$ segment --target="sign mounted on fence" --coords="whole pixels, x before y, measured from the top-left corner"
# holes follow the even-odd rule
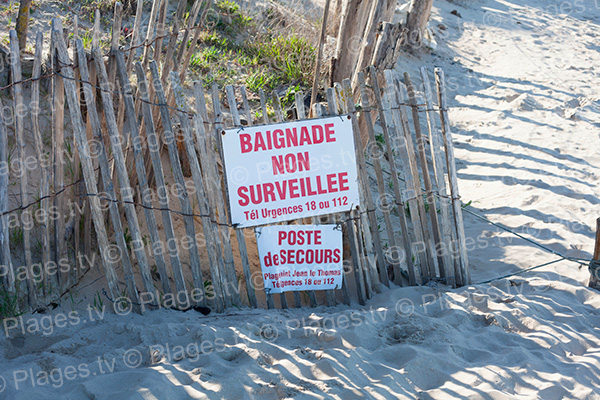
[[[266,293],[280,293],[288,291],[323,290],[341,288],[343,275],[342,232],[336,225],[274,225],[256,229],[257,242],[265,289]]]
[[[224,159],[231,213],[231,222],[239,227],[247,227],[313,216],[347,211],[359,205],[358,181],[352,124],[347,115],[327,118],[296,121],[287,123],[225,130],[222,139]]]

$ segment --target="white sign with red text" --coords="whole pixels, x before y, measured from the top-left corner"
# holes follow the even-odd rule
[[[323,290],[342,288],[343,272],[342,232],[333,225],[275,225],[256,228],[257,243],[265,288],[266,293],[280,293],[288,291]]]
[[[242,227],[261,225],[307,217],[348,211],[359,205],[358,181],[352,123],[348,116],[296,121],[287,123],[231,129],[223,132],[222,141],[232,224]]]

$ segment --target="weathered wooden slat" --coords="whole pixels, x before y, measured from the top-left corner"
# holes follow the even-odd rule
[[[63,76],[55,75],[52,78],[52,113],[53,119],[52,132],[53,138],[52,142],[53,148],[53,172],[54,176],[53,189],[55,193],[59,193],[54,197],[54,203],[53,205],[58,212],[58,216],[54,222],[54,238],[55,248],[54,261],[58,262],[66,257],[66,243],[64,239],[65,227],[64,215],[65,211],[64,176],[65,157],[64,128],[64,108],[65,100]],[[60,287],[65,288],[68,283],[68,275],[64,273],[60,273],[58,277]],[[63,29],[61,20],[52,20],[56,26],[51,27],[62,33]],[[61,67],[56,61],[55,57],[51,57],[52,69],[60,71]],[[51,54],[54,56],[54,49],[51,48]]]
[[[177,33],[179,29],[179,21],[175,20],[173,24],[171,35],[168,46],[166,55],[163,63],[161,77],[161,81],[164,86],[167,82],[167,78],[172,70],[174,65],[173,57],[177,42]]]
[[[354,266],[354,272],[356,283],[358,300],[359,304],[364,305],[366,304],[366,298],[364,276],[362,267],[363,259],[362,259],[358,243],[359,239],[357,235],[359,229],[355,225],[354,221],[360,219],[356,210],[353,210],[348,213],[346,224],[350,243],[351,255]]]
[[[400,157],[404,175],[410,174],[411,179],[408,181],[412,183],[412,178],[411,165],[408,156],[407,146],[402,134],[403,131],[400,125],[394,125],[388,115],[391,111],[389,109],[389,96],[390,90],[386,88],[386,97],[388,97],[388,104],[384,105],[379,85],[375,68],[370,68],[371,83],[376,104],[379,110],[379,118],[383,132],[390,168],[392,184],[403,238],[404,254],[408,269],[408,281],[410,285],[416,285],[416,276],[412,259],[415,258],[415,263],[421,266],[421,270],[427,271],[427,260],[419,252],[411,248],[411,242],[404,211],[406,202],[402,199],[400,182],[398,178],[398,171],[396,165],[396,157],[394,157],[394,139],[397,146],[396,150],[400,153]],[[420,223],[418,212],[417,201],[414,192],[410,192],[407,202],[411,213],[411,219],[413,223],[413,231],[416,239],[416,243],[423,243],[423,230]],[[396,277],[397,284],[400,282],[400,277]],[[396,133],[393,139],[392,132]],[[410,188],[409,183],[406,188]]]
[[[8,194],[9,172],[8,168],[2,168],[0,171],[0,262],[7,268],[7,272],[3,277],[4,288],[12,295],[16,292],[15,281],[15,276],[13,268],[10,247],[10,240],[8,214],[3,214],[7,211],[8,201]],[[3,165],[8,165],[8,153],[7,132],[6,125],[3,113],[0,113],[0,163]],[[4,107],[0,97],[0,109],[4,110]]]
[[[175,235],[170,208],[169,194],[165,182],[165,178],[162,166],[159,142],[155,131],[151,105],[149,103],[148,93],[149,89],[145,73],[141,62],[136,62],[135,66],[138,83],[138,87],[142,102],[142,109],[148,143],[156,184],[164,231],[167,242],[167,248],[175,282],[175,286],[178,293],[187,293],[182,266],[177,247],[177,239]]]
[[[82,266],[80,262],[81,246],[81,241],[80,222],[82,215],[80,212],[76,212],[71,222],[73,227],[75,262],[69,272],[69,281],[73,284],[77,283],[82,273]],[[74,177],[73,182],[81,182],[74,186],[75,201],[80,208],[86,200],[79,195],[84,191],[82,189],[84,185],[81,181],[81,173],[79,157],[75,134],[72,138],[73,144],[72,148],[73,152],[73,160]],[[78,58],[76,54],[76,46],[75,42],[78,38],[78,20],[77,15],[74,15],[73,38],[73,46],[74,60],[76,82],[77,98],[81,105],[81,87],[79,70],[78,65]]]
[[[182,36],[181,44],[178,50],[176,57],[177,63],[181,62],[183,55],[187,49],[187,44],[189,39],[190,31],[194,24],[198,16],[202,4],[205,0],[195,0],[191,10],[190,11],[183,37]],[[198,31],[199,29],[195,30]]]
[[[206,295],[202,276],[198,245],[196,241],[196,231],[194,223],[193,210],[186,187],[177,149],[170,116],[165,94],[160,79],[157,63],[153,59],[150,63],[153,87],[160,105],[161,118],[172,170],[175,182],[178,186],[178,195],[182,212],[186,214],[183,219],[189,247],[190,262],[194,287],[202,293],[203,296],[201,304],[206,304]]]
[[[334,88],[328,88],[326,92],[327,99],[328,105],[328,115],[339,115],[340,113],[338,105],[337,100],[336,92]],[[341,288],[344,304],[350,305],[351,301],[348,285],[345,269]],[[345,214],[334,214],[333,218],[333,222],[337,222],[341,220]],[[333,306],[336,302],[335,296],[333,296]]]
[[[224,310],[224,296],[222,283],[225,283],[225,279],[218,267],[218,259],[221,255],[217,253],[216,239],[213,234],[212,223],[210,217],[210,209],[208,204],[208,200],[198,158],[194,146],[190,125],[187,114],[182,114],[181,112],[177,114],[181,125],[184,137],[184,144],[191,169],[192,177],[194,183],[196,196],[198,202],[206,245],[208,255],[209,265],[215,296],[215,300],[218,312]],[[171,72],[171,84],[175,98],[176,106],[179,110],[187,111],[186,102],[178,76],[176,72]]]
[[[179,75],[181,80],[185,82],[185,78],[191,58],[195,52],[197,48],[198,40],[203,29],[195,29],[195,32],[191,42],[190,46],[185,53],[183,51],[178,55],[177,60],[177,65],[179,65]],[[206,19],[206,17],[213,4],[213,0],[208,0],[206,4],[200,19],[198,25],[202,25]],[[182,49],[185,50],[185,43],[182,43]]]
[[[321,29],[317,51],[317,57],[316,61],[312,87],[311,94],[309,112],[312,118],[312,107],[316,102],[318,85],[319,83],[323,53],[323,48],[326,42],[327,32],[327,24],[329,13],[331,0],[326,0],[324,7],[323,16],[321,22]]]
[[[208,121],[208,115],[201,83],[196,82],[194,88],[196,103],[196,113],[194,114],[195,140],[195,146],[200,158],[201,171],[206,185],[206,194],[209,202],[208,213],[210,216],[210,228],[212,229],[216,251],[218,267],[220,272],[222,283],[226,278],[225,259],[226,257],[232,265],[233,263],[233,256],[230,239],[226,223],[226,216],[218,210],[224,209],[224,202],[220,188],[220,182],[218,176],[218,171],[215,167],[215,158],[210,156],[207,147],[207,143],[213,144],[208,133],[211,131],[204,126]],[[223,252],[224,246],[228,249],[227,256],[225,257]],[[250,295],[250,303],[255,307],[256,297],[253,303]],[[230,305],[229,295],[225,304]],[[228,243],[222,247],[221,240]],[[210,152],[214,152],[213,146]],[[224,225],[220,226],[222,220]]]
[[[259,95],[263,120],[263,124],[269,124],[270,120],[268,114],[268,110],[266,104],[266,97],[265,93],[263,89],[259,89]]]
[[[257,302],[254,288],[252,280],[252,276],[249,264],[248,262],[248,268],[244,268],[245,279],[246,281],[246,286],[249,298],[249,301],[252,306],[256,308],[257,306]],[[245,86],[242,85],[240,89],[241,91],[242,100],[246,115],[247,122],[248,126],[253,126],[253,119],[248,100]]]
[[[131,85],[127,74],[125,61],[122,51],[115,52],[117,75],[121,85],[123,100],[127,116],[127,120],[132,141],[136,172],[142,196],[141,197],[149,233],[152,244],[151,248],[156,264],[164,295],[171,294],[171,290],[164,257],[162,242],[158,234],[158,230],[153,208],[151,192],[149,188],[141,144],[141,139],[138,131],[137,120]]]
[[[274,107],[276,119],[277,122],[284,122],[285,119],[281,104],[279,97],[275,91],[273,91],[272,94],[273,107]],[[287,300],[287,296],[285,292],[280,294],[280,299],[281,305],[283,309],[288,308]],[[294,301],[297,307],[301,306],[301,299],[299,293],[293,291]]]
[[[170,1],[163,1],[160,9],[157,21],[157,30],[156,39],[153,47],[154,49],[153,58],[156,62],[160,64],[162,52],[162,45],[163,39],[162,37],[165,33],[166,29],[165,25],[167,10]]]
[[[361,207],[365,208],[366,212],[358,211],[357,215],[360,221],[357,220],[356,224],[362,233],[362,238],[359,232],[357,232],[357,243],[359,247],[360,254],[363,255],[366,249],[366,257],[363,258],[362,270],[364,275],[365,291],[366,298],[371,298],[375,290],[379,291],[379,280],[377,270],[377,262],[379,262],[379,258],[375,253],[374,248],[381,245],[381,239],[377,240],[379,237],[378,225],[376,219],[372,195],[366,174],[366,165],[364,159],[364,155],[356,111],[354,102],[352,97],[353,93],[349,79],[345,79],[342,84],[343,90],[342,95],[345,99],[347,110],[351,117],[354,137],[356,160],[358,173]],[[385,260],[381,250],[381,264],[385,266]]]
[[[91,203],[89,198],[85,198],[84,221],[84,243],[85,251],[88,256],[97,250],[92,247],[92,232],[93,228],[92,223],[92,214],[90,210]],[[86,120],[86,135],[88,143],[94,140],[89,113],[87,111],[85,116]],[[95,71],[95,67],[93,66],[93,62],[87,61],[89,70],[89,81],[93,88],[96,84]],[[92,157],[92,165],[94,170],[98,169],[98,162],[96,157]],[[97,181],[100,182],[100,177],[97,176]],[[85,182],[84,184],[84,190],[85,188]]]
[[[381,92],[377,78],[377,74],[375,68],[369,68],[370,80],[376,104],[379,111],[379,117],[381,125],[390,167],[392,185],[394,190],[395,202],[400,223],[404,256],[407,266],[408,279],[410,285],[416,285],[416,279],[412,257],[416,258],[416,262],[426,265],[426,261],[421,258],[411,247],[411,242],[406,219],[404,212],[405,207],[405,203],[402,198],[400,184],[395,159],[391,133],[394,128],[385,111]],[[401,276],[396,275],[394,281],[399,284],[401,283]],[[422,238],[422,234],[415,233],[415,236]],[[399,254],[401,249],[399,248],[395,251]],[[389,256],[394,257],[393,252]],[[402,135],[397,135],[398,139]],[[416,232],[421,232],[417,228]],[[403,166],[406,162],[407,161],[403,161]]]
[[[27,170],[25,167],[26,153],[26,144],[24,136],[24,116],[23,89],[21,84],[17,84],[12,86],[15,123],[17,155],[19,162],[19,184],[21,205],[23,206],[29,203],[28,181]],[[23,235],[23,244],[26,267],[29,272],[33,265],[30,238],[33,220],[29,209],[24,209],[21,214],[21,228]],[[20,82],[22,79],[20,55],[19,43],[17,34],[15,30],[10,30],[10,55],[11,71],[13,82]],[[34,310],[37,306],[37,299],[36,290],[32,274],[28,273],[26,278],[29,306]]]
[[[100,11],[96,8],[94,15],[94,24],[92,30],[92,42],[91,44],[92,48],[99,47],[100,33]]]
[[[117,129],[116,117],[114,111],[114,105],[112,99],[111,85],[109,81],[101,52],[99,48],[93,48],[92,53],[95,62],[98,79],[101,90],[101,95],[103,108],[110,140],[115,169],[118,179],[121,197],[132,240],[131,244],[138,266],[146,292],[150,293],[154,293],[154,286],[147,258],[145,247],[140,230],[138,218],[133,201],[133,189],[131,186],[122,146],[122,141],[123,137]]]
[[[398,247],[391,220],[390,209],[390,205],[386,191],[380,160],[380,154],[375,154],[370,157],[373,163],[377,181],[377,184],[381,207],[381,210],[384,220],[388,237],[388,241],[390,248],[395,249]],[[366,87],[365,77],[363,73],[359,72],[357,76],[358,82],[360,88],[362,105],[368,133],[369,143],[366,149],[376,150],[372,147],[378,146],[375,137],[374,126],[371,115],[371,108]],[[379,267],[380,280],[387,286],[389,286],[389,281],[387,269],[387,261]],[[401,275],[401,264],[407,269],[406,262],[401,263],[399,259],[391,262],[396,275]]]
[[[115,52],[119,49],[119,40],[121,35],[122,23],[122,15],[123,7],[121,2],[117,1],[114,6],[113,21],[111,36],[111,41],[110,52],[111,54],[109,63],[108,72],[109,82],[115,82],[116,67],[116,63],[114,57]]]
[[[433,258],[430,257],[431,251],[430,241],[427,234],[427,223],[425,217],[425,211],[421,193],[420,182],[413,152],[412,138],[408,126],[405,122],[400,112],[398,96],[394,84],[394,79],[392,71],[385,71],[386,85],[386,95],[387,99],[386,110],[391,113],[394,128],[398,139],[396,148],[400,155],[400,159],[406,186],[406,196],[416,241],[413,245],[425,247],[425,249],[418,248],[413,251],[413,256],[419,255],[419,259],[421,268],[421,279],[423,283],[429,280],[430,276],[430,262],[433,268]],[[420,254],[424,249],[428,258]],[[400,187],[399,182],[393,182],[396,184]],[[392,157],[391,161],[397,159]]]
[[[336,305],[335,291],[336,290],[332,289],[330,290],[326,290],[325,293],[326,300],[327,306],[332,307]],[[314,114],[318,118],[320,118],[324,116],[325,112],[323,108],[324,108],[322,104],[314,104],[316,105],[316,109]],[[331,216],[327,216],[326,220],[328,224],[329,223],[331,222],[332,218]]]
[[[135,18],[133,27],[132,36],[129,48],[127,60],[127,68],[128,76],[132,69],[133,62],[136,57],[137,50],[130,50],[139,45],[140,32],[143,12],[143,1],[138,1],[137,4]]]
[[[98,157],[100,173],[104,186],[104,193],[109,196],[111,200],[108,205],[109,212],[120,257],[118,262],[123,266],[123,270],[128,293],[132,301],[139,303],[137,287],[134,276],[134,273],[126,242],[122,225],[116,196],[113,182],[110,175],[110,168],[107,153],[103,142],[100,121],[97,110],[94,92],[95,89],[90,85],[90,79],[85,52],[82,41],[78,39],[76,43],[77,54],[79,59],[80,68],[79,69],[83,84],[83,92],[90,122],[94,137],[94,152]],[[94,198],[90,197],[90,202]]]
[[[41,75],[43,40],[43,34],[39,31],[36,37],[36,43],[32,76],[33,79],[31,87],[31,108],[32,130],[34,141],[36,156],[40,163],[41,174],[40,197],[43,199],[40,206],[45,215],[49,215],[49,200],[47,197],[49,194],[49,175],[50,163],[44,164],[45,154],[44,147],[39,124],[39,115],[41,110],[40,97],[40,83],[39,79]],[[48,224],[48,219],[41,219],[40,223],[41,227],[42,245],[42,260],[45,265],[49,265],[51,259],[50,232]],[[44,282],[44,295],[49,295],[49,285],[57,285],[56,275],[53,274],[51,279],[44,273],[43,284]]]
[[[246,279],[251,279],[251,274],[248,255],[247,251],[246,242],[243,229],[234,228],[236,233],[236,236],[238,243],[242,265],[244,273]],[[233,90],[233,87],[230,85],[226,87],[226,91],[231,114],[233,119],[234,126],[241,127],[241,123]],[[222,150],[222,146],[219,146],[221,150]],[[235,277],[235,269],[234,272],[234,279]],[[230,275],[230,281],[232,278]],[[251,120],[249,123],[251,124]]]
[[[281,104],[279,97],[275,91],[273,91],[271,95],[272,96],[273,106],[275,111],[276,121],[279,122],[284,122],[285,120]]]
[[[148,64],[150,60],[149,56],[150,48],[150,44],[154,38],[155,25],[158,14],[163,1],[168,1],[166,0],[153,0],[151,11],[147,27],[144,50],[142,58],[142,62],[144,67],[144,71],[147,70]]]
[[[348,96],[349,111],[352,115],[353,128],[355,135],[355,144],[358,157],[357,159],[359,176],[362,181],[362,186],[364,199],[363,208],[366,204],[366,209],[367,213],[361,213],[364,240],[368,258],[367,257],[370,275],[365,277],[368,284],[370,277],[371,285],[370,283],[371,291],[380,292],[380,282],[378,270],[378,266],[385,271],[387,267],[381,241],[375,207],[368,177],[360,131],[355,106],[352,97],[353,92],[349,79],[343,81],[344,93]]]
[[[120,295],[114,261],[111,256],[111,251],[104,222],[100,200],[97,196],[97,183],[90,156],[90,151],[77,98],[72,67],[68,55],[59,19],[53,20],[52,40],[60,62],[64,66],[61,73],[68,78],[64,81],[67,100],[74,132],[77,138],[77,142],[83,174],[86,186],[86,190],[89,195],[91,206],[91,211],[98,242],[101,252],[101,258],[111,297],[116,298]],[[140,311],[135,304],[140,302],[136,291],[129,293],[134,310]]]
[[[443,246],[443,242],[440,223],[437,211],[437,202],[435,194],[438,194],[438,187],[437,180],[432,181],[429,165],[426,154],[427,142],[422,132],[418,105],[414,88],[409,74],[404,72],[404,80],[408,94],[408,98],[411,109],[416,141],[423,181],[429,207],[429,214],[431,222],[434,246]],[[441,273],[443,273],[444,260],[441,254],[433,255],[437,261],[437,265]],[[433,160],[432,168],[435,172],[435,160]],[[436,271],[430,271],[431,276],[435,276]]]
[[[295,93],[295,102],[297,114],[297,119],[302,120],[306,119],[306,113],[304,103],[304,97],[303,92],[299,91]],[[316,295],[314,290],[307,291],[309,299],[310,305],[313,308],[317,306],[317,302]],[[311,223],[315,225],[319,225],[319,221],[318,217],[311,217]]]
[[[457,274],[457,278],[462,278],[460,284],[465,285],[471,284],[470,270],[469,269],[466,242],[462,212],[462,207],[460,199],[456,166],[452,136],[448,115],[448,110],[444,71],[439,68],[435,69],[437,92],[438,90],[438,102],[440,109],[440,115],[443,139],[445,150],[447,167],[450,183],[450,187],[455,223],[455,227],[458,241],[455,245],[458,247],[459,255],[460,274]]]
[[[259,89],[259,95],[261,106],[262,115],[264,124],[268,124],[271,122],[270,121],[266,104],[266,96],[263,90],[264,89]],[[268,309],[274,309],[275,307],[274,301],[273,294],[269,293],[266,293],[266,297],[267,305]]]
[[[425,97],[426,109],[430,138],[430,149],[432,154],[433,164],[433,172],[436,179],[440,197],[439,201],[442,221],[441,227],[442,239],[442,256],[444,263],[444,267],[440,266],[440,273],[444,273],[443,278],[448,278],[453,276],[453,262],[451,253],[453,252],[453,244],[456,240],[451,233],[453,231],[449,213],[450,201],[447,191],[447,186],[444,174],[444,146],[441,132],[438,128],[435,111],[433,109],[433,100],[431,86],[427,71],[423,66],[421,73]],[[452,281],[446,283],[454,286],[453,278]]]
[[[414,174],[415,189],[417,196],[417,201],[420,212],[421,220],[421,226],[425,240],[430,245],[426,247],[426,253],[429,254],[428,259],[431,266],[430,271],[439,270],[438,260],[436,256],[436,251],[435,244],[429,231],[429,227],[427,223],[424,197],[422,193],[422,189],[420,184],[416,157],[412,152],[408,152],[411,168]],[[398,104],[406,104],[408,96],[406,87],[400,80],[400,76],[396,74],[392,74],[396,83],[395,87]],[[400,120],[404,129],[405,134],[410,134],[410,130],[407,112],[408,106],[399,106]],[[404,139],[407,141],[407,147],[413,146],[412,137],[410,135]]]
[[[219,92],[218,88],[216,84],[211,87],[211,92],[214,120],[212,135],[207,135],[208,140],[206,148],[209,158],[213,167],[209,172],[212,176],[211,181],[215,191],[213,200],[217,201],[217,210],[219,227],[221,232],[220,236],[224,251],[224,263],[226,276],[230,276],[230,272],[235,270],[232,245],[227,215],[226,205],[229,204],[227,191],[223,189],[226,188],[225,177],[223,173],[223,182],[219,173],[219,165],[222,165],[220,134],[222,127],[222,117]],[[227,285],[225,289],[228,301],[230,300],[232,294],[230,290],[234,289]]]
[[[345,231],[349,241],[352,263],[355,280],[358,295],[360,303],[361,292],[364,299],[366,299],[366,290],[364,280],[364,253],[362,247],[362,240],[359,241],[359,233],[356,231],[360,229],[354,221],[361,218],[353,211],[342,214],[340,220],[344,221]],[[340,114],[346,114],[350,111],[347,102],[348,98],[343,95],[343,88],[341,84],[337,82],[334,85],[334,89],[337,107]],[[350,297],[348,292],[347,304],[350,305]],[[346,303],[346,298],[343,299]]]

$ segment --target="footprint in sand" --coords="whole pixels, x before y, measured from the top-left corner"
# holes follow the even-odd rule
[[[404,323],[402,324],[394,325],[384,329],[381,334],[384,340],[387,344],[392,345],[402,343],[414,343],[414,344],[423,342],[424,338],[424,332],[422,327],[408,323]]]

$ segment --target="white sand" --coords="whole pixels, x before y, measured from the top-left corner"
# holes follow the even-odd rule
[[[76,324],[73,313],[62,322],[58,314],[71,312],[68,300],[48,318],[56,325],[32,325],[44,316],[23,316],[25,325],[34,333],[0,335],[3,351],[0,356],[1,399],[82,399],[295,398],[544,399],[600,399],[600,293],[586,289],[588,270],[565,261],[520,276],[452,291],[445,288],[394,288],[376,296],[365,306],[273,311],[242,309],[233,316],[208,316],[164,310],[122,317],[107,312],[102,319],[84,309],[91,298],[73,304],[80,322]],[[589,258],[592,250],[594,222],[599,213],[598,86],[600,4],[593,1],[574,1],[572,12],[556,13],[557,1],[453,0],[437,0],[431,26],[438,35],[436,54],[402,58],[398,70],[409,70],[416,81],[419,65],[443,67],[453,90],[449,99],[463,201],[474,201],[470,208],[566,255]],[[466,234],[476,241],[469,253],[475,283],[558,258],[465,213]],[[462,18],[449,13],[456,8]]]

